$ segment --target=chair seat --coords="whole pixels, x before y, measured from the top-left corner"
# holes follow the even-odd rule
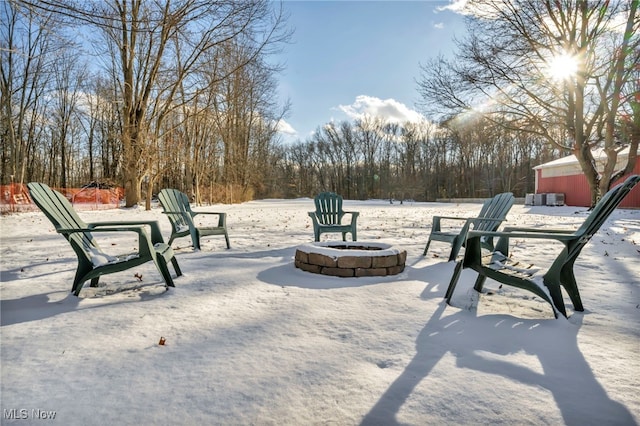
[[[318,227],[322,229],[330,230],[334,232],[339,232],[346,231],[350,232],[352,227],[351,228],[351,224],[345,225],[333,225],[329,224],[329,225],[322,224],[318,224]]]

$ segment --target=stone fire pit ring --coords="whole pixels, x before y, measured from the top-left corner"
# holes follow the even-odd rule
[[[295,256],[295,267],[308,272],[339,277],[360,277],[396,275],[404,270],[407,252],[385,243],[350,241],[351,242],[331,241],[329,242],[316,242],[304,244],[297,248]]]

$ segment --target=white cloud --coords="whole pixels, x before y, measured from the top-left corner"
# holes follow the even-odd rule
[[[451,0],[449,4],[445,6],[437,7],[436,10],[438,11],[442,11],[446,10],[451,11],[455,13],[463,13],[463,10],[465,6],[468,2],[468,0]]]
[[[441,22],[439,23],[434,24],[434,28],[439,30],[444,28],[444,23]]]
[[[355,101],[349,105],[339,105],[338,108],[346,114],[350,119],[361,119],[367,116],[381,118],[389,122],[399,123],[412,122],[421,122],[425,120],[424,116],[417,112],[409,108],[404,104],[393,99],[389,99],[383,100],[379,98],[365,95],[361,95],[356,97]]]
[[[280,120],[279,120],[276,126],[278,132],[286,135],[295,136],[299,133],[288,123],[284,120],[282,119]]]

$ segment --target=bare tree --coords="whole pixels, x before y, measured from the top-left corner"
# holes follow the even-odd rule
[[[221,79],[211,86],[214,93],[211,97],[215,122],[224,146],[224,178],[227,184],[234,185],[244,192],[262,186],[269,146],[276,133],[277,122],[287,113],[288,104],[281,109],[277,107],[275,99],[277,85],[273,77],[278,68],[270,66],[264,61],[264,55],[255,53],[255,47],[234,41],[228,41],[209,61],[212,65],[208,74],[212,79],[217,75],[225,75],[229,78]]]
[[[47,12],[54,12],[61,16],[101,30],[108,46],[114,46],[118,55],[112,66],[118,79],[122,125],[121,134],[124,161],[123,169],[126,205],[131,206],[140,201],[140,188],[142,180],[149,172],[141,162],[148,154],[149,123],[154,122],[158,128],[163,118],[175,106],[176,94],[183,81],[197,93],[202,82],[188,79],[200,68],[206,65],[203,60],[205,53],[215,51],[232,40],[241,40],[243,45],[252,47],[253,56],[245,58],[246,62],[236,64],[240,68],[284,38],[281,28],[284,22],[282,12],[274,11],[273,4],[267,0],[251,0],[239,2],[234,0],[179,0],[175,1],[113,0],[102,2],[92,2],[60,0],[38,1],[22,0],[29,6]],[[227,75],[217,75],[218,79],[227,79]]]
[[[458,56],[455,63],[440,57],[422,66],[422,74],[418,86],[426,109],[431,112],[446,112],[462,118],[471,112],[482,114],[509,128],[534,132],[559,148],[575,153],[591,187],[593,204],[610,184],[612,178],[619,177],[614,168],[621,143],[627,143],[632,153],[625,171],[633,168],[638,147],[637,137],[621,140],[615,137],[616,122],[627,100],[621,94],[631,83],[631,70],[638,61],[639,47],[637,10],[639,0],[627,2],[591,1],[521,1],[475,0],[467,4],[469,37],[458,42]],[[592,151],[596,147],[603,147],[607,157],[604,170],[599,173]],[[566,130],[567,140],[557,140],[558,129]],[[619,25],[621,16],[626,25]]]
[[[74,126],[72,118],[78,114],[78,99],[81,93],[81,85],[84,77],[78,68],[79,62],[75,53],[70,49],[66,48],[61,50],[52,62],[53,78],[54,85],[52,95],[53,103],[51,117],[51,130],[53,151],[59,152],[59,159],[53,159],[57,164],[59,160],[60,170],[60,187],[68,187],[68,175],[70,167],[70,142]]]
[[[364,170],[366,186],[369,197],[382,196],[381,192],[380,172],[376,167],[376,160],[380,154],[384,137],[384,123],[383,119],[367,116],[355,121],[356,137],[361,146],[364,157]]]
[[[0,66],[0,139],[2,146],[2,156],[0,166],[0,182],[5,183],[11,180],[23,183],[30,160],[28,153],[34,150],[44,107],[44,94],[48,82],[47,63],[53,54],[51,47],[51,34],[46,29],[52,23],[50,15],[37,15],[32,10],[22,7],[14,1],[3,1],[0,5]]]

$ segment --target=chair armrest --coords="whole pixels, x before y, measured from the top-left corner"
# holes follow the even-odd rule
[[[564,234],[570,234],[575,232],[575,230],[567,229],[555,229],[535,228],[513,227],[506,227],[502,230],[505,232],[529,232],[533,233]]]
[[[575,233],[562,232],[536,232],[528,231],[518,232],[496,231],[472,231],[467,234],[467,241],[474,239],[479,239],[483,237],[498,237],[498,241],[495,246],[495,250],[500,252],[507,256],[509,255],[509,240],[512,238],[535,239],[549,239],[561,242],[566,245],[569,242],[579,238]]]
[[[202,214],[207,215],[207,214],[218,215],[226,215],[226,213],[222,212],[206,212],[196,211],[192,211],[192,215],[194,216]]]
[[[151,242],[154,244],[160,243],[164,243],[163,239],[158,222],[154,220],[148,221],[115,221],[95,222],[87,223],[88,229],[92,229],[97,230],[98,228],[107,227],[111,228],[114,227],[122,226],[129,227],[127,226],[145,225],[150,227],[151,231]]]
[[[226,213],[224,212],[206,212],[192,211],[192,217],[194,217],[197,215],[218,215],[218,227],[226,227]]]
[[[433,216],[433,219],[436,220],[436,219],[439,220],[445,219],[450,220],[460,220],[465,221],[474,218],[462,217],[443,216]]]
[[[578,238],[574,232],[567,231],[563,232],[518,232],[498,231],[479,231],[471,230],[468,234],[468,238],[477,238],[487,236],[505,238],[521,238],[544,239],[552,239],[560,241],[569,241]]]
[[[351,216],[351,224],[352,226],[356,222],[359,215],[359,212],[353,211],[343,211],[344,214],[350,214]]]
[[[56,232],[62,234],[70,234],[79,233],[90,234],[97,233],[120,232],[134,232],[140,234],[146,233],[145,229],[141,226],[114,226],[110,227],[90,228],[62,228],[56,229]]]
[[[471,222],[475,224],[475,222],[503,222],[507,220],[503,218],[470,218]]]
[[[433,216],[433,221],[435,225],[436,221],[439,225],[442,219],[451,220],[467,221],[472,223],[477,222],[502,222],[507,219],[501,218],[488,218],[466,217],[461,217],[439,216]]]
[[[87,229],[90,229],[98,227],[107,226],[109,227],[122,225],[124,226],[147,225],[151,226],[158,225],[158,222],[155,220],[150,220],[146,221],[142,220],[143,221],[109,221],[95,222],[87,223]]]
[[[543,239],[543,238],[561,241],[570,240],[577,238],[575,231],[564,231],[556,230],[555,232],[537,231],[530,229],[526,231],[519,230],[515,232],[506,229],[503,231],[469,231],[469,238],[480,237],[494,237],[517,238],[532,238]]]
[[[138,253],[142,255],[146,254],[150,254],[154,251],[151,249],[158,244],[165,243],[162,241],[153,242],[143,226],[129,226],[113,226],[90,228],[75,228],[71,229],[61,228],[56,230],[59,234],[69,235],[77,233],[89,234],[117,232],[119,233],[126,232],[133,232],[138,234]],[[117,225],[117,221],[113,224]],[[102,222],[105,224],[109,222]]]
[[[462,226],[464,230],[468,229],[469,225],[473,218],[460,217],[444,216],[439,216],[437,215],[433,217],[431,232],[442,232],[442,226],[441,222],[444,218],[444,220],[452,220],[463,221],[466,223]]]

